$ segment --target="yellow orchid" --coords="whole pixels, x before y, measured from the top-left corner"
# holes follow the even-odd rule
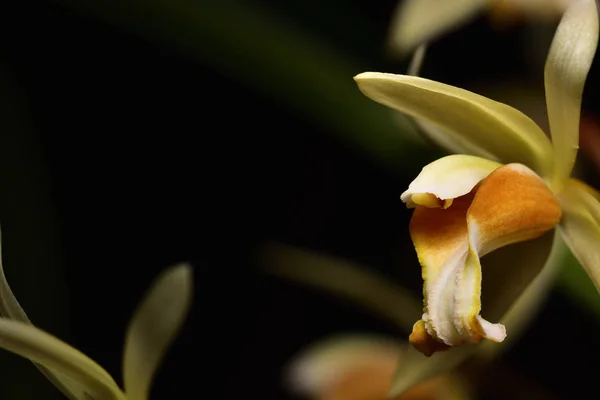
[[[433,140],[459,154],[444,157],[426,166],[401,197],[408,207],[415,208],[410,225],[410,233],[423,269],[424,289],[424,312],[409,339],[415,348],[428,356],[438,351],[460,347],[431,357],[414,358],[409,368],[419,372],[407,379],[407,370],[401,366],[392,393],[401,393],[425,377],[458,363],[473,351],[473,344],[485,338],[498,342],[503,341],[507,333],[503,324],[487,321],[482,315],[493,321],[501,320],[526,287],[542,269],[555,241],[554,228],[579,260],[596,286],[600,288],[600,195],[586,185],[570,177],[576,159],[582,91],[598,43],[598,12],[594,0],[580,0],[573,3],[565,12],[555,34],[545,66],[545,86],[551,141],[531,119],[516,109],[468,91],[419,77],[368,72],[354,77],[360,90],[371,99],[427,123],[435,129],[428,132]],[[480,258],[496,250],[486,260],[492,262],[497,254],[504,257],[497,267],[487,267],[483,290]]]
[[[401,0],[394,14],[390,29],[389,43],[392,48],[402,54],[412,50],[419,45],[433,40],[443,34],[459,27],[474,18],[482,12],[487,11],[492,21],[501,22],[514,21],[516,17],[523,16],[544,20],[553,20],[563,14],[567,7],[576,0]]]
[[[45,376],[70,400],[148,400],[152,381],[165,354],[183,323],[191,304],[192,290],[192,279],[191,268],[185,264],[174,266],[163,272],[155,281],[138,307],[129,324],[125,338],[123,362],[123,376],[124,390],[122,390],[108,373],[94,361],[76,349],[50,334],[32,325],[27,316],[14,296],[7,282],[0,261],[0,344],[0,348],[10,351],[32,361]]]

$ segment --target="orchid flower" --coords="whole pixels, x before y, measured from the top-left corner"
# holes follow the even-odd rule
[[[419,45],[429,42],[443,34],[459,27],[483,12],[487,11],[492,19],[498,21],[504,21],[511,20],[521,15],[544,20],[551,20],[562,15],[569,5],[578,0],[401,0],[395,12],[391,26],[389,39],[391,47],[401,53],[405,53],[414,49]]]
[[[430,357],[415,358],[408,368],[421,371],[409,380],[406,368],[400,367],[392,392],[399,394],[427,376],[458,363],[473,351],[473,345],[485,338],[500,343],[507,335],[504,325],[498,323],[527,286],[542,269],[553,246],[555,228],[585,269],[596,286],[600,288],[600,194],[581,182],[570,177],[577,156],[580,109],[584,84],[596,50],[598,38],[598,13],[595,0],[581,0],[573,3],[565,12],[555,34],[545,66],[545,86],[551,141],[531,119],[516,109],[468,91],[419,77],[369,72],[354,77],[360,90],[371,99],[437,127],[431,139],[460,153],[442,158],[426,166],[400,197],[410,208],[415,208],[409,229],[421,265],[424,282],[424,312],[409,338],[414,348],[428,356],[440,351],[450,350]],[[501,268],[487,268],[483,291],[481,258],[489,253],[490,262],[497,253],[502,254]]]
[[[50,334],[32,325],[12,293],[7,283],[0,263],[0,314],[0,347],[31,360],[65,396],[72,400],[147,400],[154,376],[165,354],[183,323],[191,303],[192,289],[191,267],[184,264],[172,267],[161,274],[153,284],[131,319],[125,338],[123,365],[124,391],[119,387],[111,376],[99,365],[81,352]]]

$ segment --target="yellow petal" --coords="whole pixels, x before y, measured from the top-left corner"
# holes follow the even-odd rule
[[[447,208],[448,201],[468,193],[482,180],[489,175],[492,171],[501,166],[499,163],[478,157],[466,155],[450,155],[437,160],[424,167],[421,172],[401,196],[401,200],[406,203],[408,208],[413,208],[417,205],[422,205],[428,207],[438,207]]]
[[[455,199],[451,207],[446,209],[419,207],[414,212],[410,226],[410,233],[423,269],[424,288],[425,296],[423,322],[415,325],[410,341],[426,355],[441,349],[431,345],[430,337],[449,346],[456,346],[468,342],[478,342],[482,337],[501,342],[505,336],[504,326],[497,324],[492,324],[481,317],[481,287],[482,275],[480,257],[503,246],[536,238],[553,229],[560,219],[561,209],[553,193],[535,173],[523,165],[511,164],[496,169],[476,188],[469,194]],[[515,276],[516,283],[528,284],[539,270],[526,275],[527,269]],[[514,300],[519,293],[509,294],[510,290],[497,296]],[[509,304],[504,304],[504,312]]]
[[[436,145],[449,153],[460,154],[467,154],[480,157],[489,160],[493,160],[498,158],[495,154],[479,146],[473,142],[464,138],[460,133],[455,133],[454,131],[445,129],[426,120],[415,118],[414,120],[419,129],[418,133],[424,136]]]
[[[126,335],[123,362],[123,378],[125,390],[128,400],[144,400],[148,399],[152,381],[159,366],[169,347],[175,338],[185,319],[191,303],[192,293],[192,275],[190,265],[183,264],[172,267],[161,274],[156,280],[137,309],[129,324]]]
[[[528,165],[544,178],[552,174],[552,150],[551,143],[540,128],[528,117],[514,108],[468,91],[422,78],[402,75],[367,72],[356,76],[355,79],[361,91],[373,100],[414,117],[423,119],[440,126],[446,131],[452,132],[455,141],[469,142],[494,156],[495,161],[506,163],[517,162]]]
[[[419,45],[432,40],[445,33],[465,23],[472,18],[488,4],[489,0],[405,0],[400,2],[395,12],[391,26],[389,41],[392,49],[402,54],[412,50]]]
[[[560,199],[564,214],[560,224],[560,229],[565,241],[575,256],[587,272],[595,286],[600,290],[600,203],[591,191],[587,189],[580,183],[573,180],[569,180],[564,190],[560,195]]]
[[[567,9],[556,31],[545,66],[545,85],[548,114],[555,156],[555,174],[552,185],[555,190],[561,190],[569,177],[575,163],[579,140],[579,128],[581,101],[585,81],[595,55],[598,39],[598,13],[595,0],[581,0],[575,2]]]
[[[47,333],[29,324],[0,317],[0,347],[30,360],[45,367],[50,370],[55,371],[77,383],[86,393],[81,399],[87,399],[126,400],[125,396],[109,374],[99,365],[76,349]]]

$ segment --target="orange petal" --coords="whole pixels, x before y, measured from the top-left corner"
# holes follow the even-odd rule
[[[560,220],[562,212],[557,199],[541,178],[530,169],[520,164],[509,164],[495,170],[481,184],[467,213],[467,222],[469,234],[469,253],[464,268],[458,272],[457,279],[462,285],[460,295],[455,298],[455,322],[459,332],[471,342],[477,342],[483,337],[496,341],[502,341],[505,336],[504,327],[498,324],[491,324],[480,316],[481,308],[481,268],[480,257],[500,247],[537,238],[555,227]]]
[[[480,257],[500,247],[536,238],[555,227],[560,219],[561,210],[556,198],[540,177],[528,168],[520,164],[508,164],[495,170],[477,187],[470,193],[456,199],[449,209],[417,207],[411,220],[410,233],[423,270],[424,288],[424,313],[421,322],[415,324],[410,340],[414,346],[427,355],[444,348],[431,342],[427,336],[448,346],[455,346],[467,342],[478,342],[482,337],[501,342],[506,334],[503,325],[490,323],[481,317],[481,283],[482,277]]]

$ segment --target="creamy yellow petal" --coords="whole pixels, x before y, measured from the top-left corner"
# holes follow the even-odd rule
[[[138,307],[128,326],[125,341],[123,363],[123,377],[125,392],[129,400],[144,400],[148,399],[152,381],[157,370],[168,349],[182,326],[191,304],[192,292],[192,273],[189,265],[183,264],[171,268],[162,273],[156,280]]]
[[[586,189],[582,184],[573,180],[569,180],[564,190],[559,196],[564,214],[560,224],[560,229],[565,241],[575,256],[587,272],[595,286],[600,290],[600,203],[590,190]]]
[[[0,317],[0,347],[30,360],[35,363],[42,365],[48,369],[59,373],[77,383],[87,394],[83,398],[114,400],[126,400],[125,396],[108,373],[99,365],[76,349],[47,333],[29,324]]]
[[[445,129],[426,120],[415,118],[414,120],[416,124],[420,129],[414,133],[419,133],[427,139],[429,139],[433,144],[450,153],[459,154],[466,154],[476,156],[490,160],[497,159],[496,154],[484,149],[455,131]]]
[[[414,117],[426,120],[439,126],[479,148],[494,155],[494,160],[504,163],[517,162],[530,166],[544,178],[552,174],[552,145],[542,130],[528,117],[514,108],[468,91],[423,78],[402,75],[368,72],[356,76],[355,79],[361,91],[373,100]]]
[[[561,190],[569,177],[575,163],[579,141],[579,129],[581,102],[585,81],[595,55],[598,39],[598,13],[595,0],[582,0],[573,2],[564,15],[556,31],[545,66],[545,85],[548,114],[555,156],[555,174],[551,184],[555,190]]]
[[[499,163],[478,157],[466,155],[450,155],[437,160],[424,167],[421,172],[401,196],[401,200],[406,203],[408,208],[412,208],[418,205],[447,208],[445,200],[450,200],[467,194],[482,180],[489,175],[492,171],[501,166]]]
[[[392,21],[389,39],[389,43],[393,50],[403,54],[412,50],[417,46],[425,42],[430,41],[447,32],[458,27],[477,15],[491,1],[487,0],[405,0],[399,2]]]

